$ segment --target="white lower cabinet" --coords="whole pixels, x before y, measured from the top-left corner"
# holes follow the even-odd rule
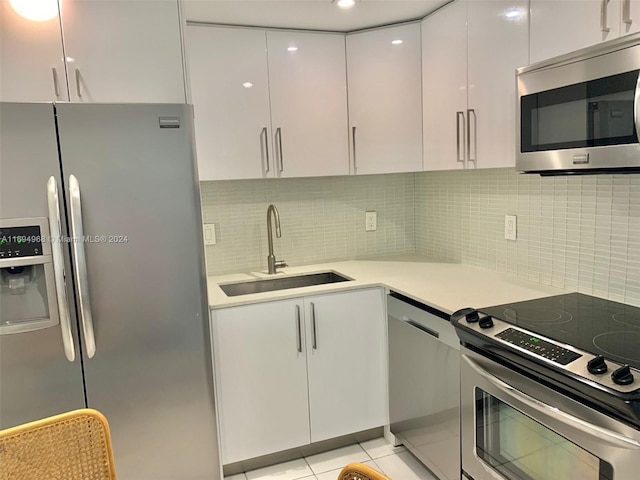
[[[383,290],[376,288],[314,296],[213,310],[212,327],[215,377],[219,427],[223,464],[228,464],[387,424],[386,327]]]

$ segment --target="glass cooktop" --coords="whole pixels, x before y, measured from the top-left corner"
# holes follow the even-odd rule
[[[565,343],[594,354],[598,354],[615,361],[640,369],[640,308],[631,306],[578,293],[561,295],[479,309],[484,313],[549,338]]]

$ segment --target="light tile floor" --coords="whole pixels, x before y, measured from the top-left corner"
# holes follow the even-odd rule
[[[394,480],[438,480],[403,447],[394,447],[386,442],[385,438],[379,438],[357,444],[287,462],[247,472],[242,474],[225,477],[225,480],[336,480],[342,468],[349,463],[354,462],[364,463],[382,472]]]

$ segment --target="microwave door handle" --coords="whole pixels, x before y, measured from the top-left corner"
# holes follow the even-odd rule
[[[500,390],[509,395],[516,398],[529,407],[534,410],[557,420],[565,424],[569,424],[583,433],[596,437],[601,440],[607,440],[614,445],[626,448],[640,449],[640,443],[637,441],[627,436],[590,423],[584,420],[538,400],[518,390],[484,370],[477,362],[465,355],[461,357],[475,372]]]
[[[55,286],[64,352],[66,357],[69,362],[74,362],[75,358],[75,350],[71,327],[70,315],[67,297],[67,293],[64,269],[64,259],[62,243],[60,211],[59,204],[59,198],[56,178],[51,176],[47,183],[47,190],[50,233],[50,240],[52,251]]]
[[[92,358],[96,350],[95,337],[94,333],[90,298],[88,288],[88,278],[86,264],[82,218],[80,191],[79,183],[75,175],[70,175],[69,180],[70,207],[71,215],[71,226],[73,257],[77,292],[78,290],[80,316],[88,359]]]

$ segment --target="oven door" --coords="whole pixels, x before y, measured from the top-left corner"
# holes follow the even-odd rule
[[[640,432],[476,353],[462,347],[461,376],[461,410],[462,468],[468,478],[476,480],[546,480],[550,479],[577,480],[626,480],[637,477],[640,467]]]

